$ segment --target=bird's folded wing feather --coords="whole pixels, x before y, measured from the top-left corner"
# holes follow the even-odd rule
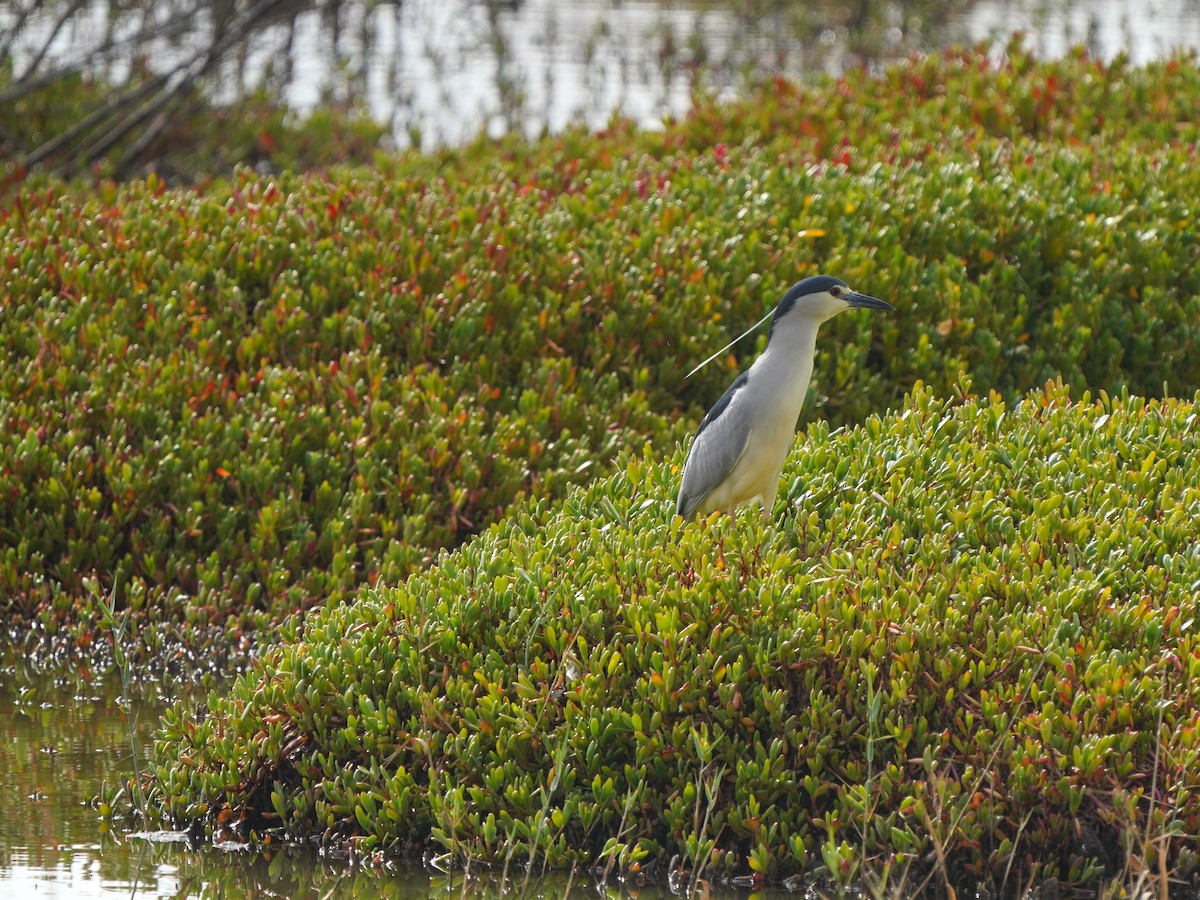
[[[744,414],[745,410],[739,407],[739,394],[745,379],[738,379],[703,420],[694,440],[685,463],[676,511],[686,518],[691,516],[705,499],[734,468],[748,446],[751,433],[748,419]]]

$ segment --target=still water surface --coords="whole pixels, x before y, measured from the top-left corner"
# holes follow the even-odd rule
[[[871,33],[855,34],[838,25],[839,16],[812,14],[806,34],[797,35],[787,15],[750,15],[733,4],[652,0],[529,0],[499,4],[499,11],[475,0],[408,0],[393,9],[377,8],[362,36],[343,32],[341,48],[324,41],[315,14],[299,23],[302,31],[293,45],[311,48],[295,59],[304,72],[283,87],[292,108],[311,111],[339,93],[337,67],[361,72],[358,96],[378,121],[390,123],[398,143],[426,146],[460,143],[483,131],[495,136],[518,130],[532,136],[580,122],[599,129],[617,112],[649,127],[687,113],[696,87],[729,99],[758,77],[777,74],[804,79],[818,72],[839,73],[848,66],[891,61],[913,51],[991,40],[1002,46],[1015,31],[1024,32],[1037,55],[1053,58],[1080,44],[1103,60],[1125,52],[1135,65],[1178,51],[1200,49],[1200,5],[1194,0],[987,0],[945,5],[939,14],[928,4],[894,1],[892,23],[876,23]],[[270,65],[282,50],[267,40],[238,65],[255,72]]]

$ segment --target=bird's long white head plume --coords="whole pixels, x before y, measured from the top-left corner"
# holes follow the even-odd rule
[[[745,337],[758,328],[764,323],[773,315],[775,310],[772,309],[761,319],[742,333],[736,338],[707,358],[686,374],[685,380],[732,347]]]

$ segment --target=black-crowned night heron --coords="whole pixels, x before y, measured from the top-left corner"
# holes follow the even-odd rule
[[[765,515],[769,519],[779,485],[781,470],[791,447],[813,369],[816,337],[820,324],[848,308],[895,309],[887,302],[852,291],[841,279],[820,275],[803,279],[788,290],[774,310],[764,352],[730,386],[702,420],[684,465],[676,513],[686,518],[718,511],[731,511],[735,506],[759,498]]]

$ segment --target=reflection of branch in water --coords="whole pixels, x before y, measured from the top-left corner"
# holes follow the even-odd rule
[[[22,160],[22,166],[27,168],[39,163],[82,135],[87,133],[109,116],[114,114],[126,105],[136,101],[166,81],[170,75],[161,75],[145,81],[126,91],[112,96],[100,107],[74,125],[34,150]]]
[[[499,111],[505,132],[519,131],[522,125],[525,106],[525,95],[520,85],[523,81],[507,35],[503,19],[503,11],[507,4],[502,5],[496,0],[490,0],[486,3],[489,43],[495,63],[495,81],[500,107]]]
[[[405,125],[405,131],[411,137],[413,91],[406,85],[401,84],[400,72],[405,46],[403,40],[403,10],[404,0],[398,0],[393,5],[393,55],[388,61],[384,76],[387,96],[394,98],[391,108],[389,128],[389,133],[394,136],[399,133],[401,111],[407,111],[409,125]]]

